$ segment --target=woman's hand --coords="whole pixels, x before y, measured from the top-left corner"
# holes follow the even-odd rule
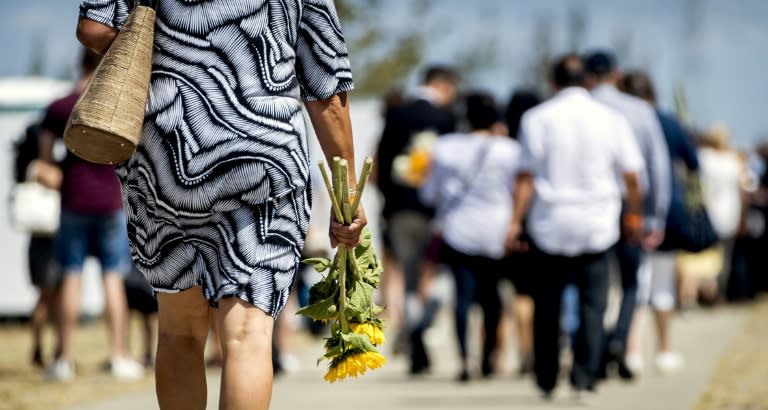
[[[512,222],[509,227],[507,232],[506,241],[505,245],[508,253],[515,252],[526,252],[528,249],[528,244],[521,239],[523,231],[522,224],[517,222]]]
[[[362,206],[359,206],[357,211],[352,220],[352,223],[348,225],[344,225],[336,221],[336,220],[332,212],[330,223],[329,235],[332,247],[335,248],[340,245],[352,248],[360,244],[362,231],[367,224],[367,219]]]
[[[57,166],[41,160],[34,160],[30,165],[28,170],[29,178],[41,184],[47,188],[54,190],[59,190],[63,180],[63,174],[61,169]]]

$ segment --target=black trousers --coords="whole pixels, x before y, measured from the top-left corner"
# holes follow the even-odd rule
[[[498,288],[502,266],[500,261],[480,256],[467,255],[444,244],[444,257],[454,274],[456,295],[455,314],[455,328],[459,344],[463,370],[467,370],[467,361],[468,353],[467,342],[468,320],[469,312],[472,305],[476,303],[483,309],[484,337],[482,360],[482,369],[484,374],[490,374],[492,370],[491,357],[495,349],[502,306]]]
[[[548,254],[540,250],[533,250],[537,268],[533,292],[535,306],[534,317],[534,369],[538,386],[545,392],[553,390],[556,385],[559,371],[561,298],[563,290],[567,284],[572,283],[578,288],[580,307],[579,311],[581,324],[577,332],[573,347],[574,361],[570,377],[572,385],[577,389],[592,389],[596,383],[598,370],[601,363],[604,337],[603,318],[607,302],[607,295],[609,283],[609,260],[607,252],[570,257]]]

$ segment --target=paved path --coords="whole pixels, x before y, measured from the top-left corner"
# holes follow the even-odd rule
[[[442,317],[433,339],[431,351],[436,364],[432,376],[421,379],[404,378],[405,362],[396,357],[384,368],[359,380],[332,385],[322,382],[322,370],[310,365],[318,354],[319,342],[299,351],[301,360],[308,365],[297,373],[282,377],[275,383],[271,410],[326,409],[356,408],[370,410],[437,410],[558,409],[581,408],[613,410],[676,410],[691,409],[706,386],[715,363],[733,336],[741,331],[746,313],[744,309],[724,308],[719,310],[690,312],[677,317],[674,323],[675,344],[688,360],[683,372],[669,376],[661,376],[649,371],[637,382],[631,385],[613,381],[601,385],[599,394],[576,400],[563,380],[553,402],[541,401],[530,380],[518,380],[511,376],[502,377],[487,382],[477,381],[464,386],[452,381],[457,369],[456,355],[446,315]],[[153,391],[124,397],[72,409],[85,410],[109,409],[114,410],[152,409],[157,407]],[[209,372],[209,409],[217,409],[219,372]],[[652,347],[648,336],[648,350]]]

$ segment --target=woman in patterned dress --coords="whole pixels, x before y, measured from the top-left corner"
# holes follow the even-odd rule
[[[310,212],[309,171],[305,123],[301,108],[303,101],[326,157],[346,157],[355,170],[347,93],[353,86],[347,50],[332,0],[159,0],[151,82],[144,129],[136,154],[118,167],[134,261],[158,294],[159,307],[159,336],[156,369],[156,386],[160,408],[205,409],[206,394],[203,352],[208,332],[208,305],[216,306],[224,355],[220,409],[268,409],[272,383],[271,340],[273,320],[284,307],[299,263]],[[84,46],[105,53],[134,5],[134,0],[82,0],[77,35]],[[350,226],[331,223],[331,244],[356,245],[366,220],[361,208]],[[354,173],[350,177],[350,186],[356,184]]]

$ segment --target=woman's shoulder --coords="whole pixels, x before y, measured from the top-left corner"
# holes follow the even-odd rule
[[[516,140],[509,137],[500,136],[494,138],[494,150],[498,150],[505,154],[510,154],[515,155],[519,154],[521,148],[520,143]]]

